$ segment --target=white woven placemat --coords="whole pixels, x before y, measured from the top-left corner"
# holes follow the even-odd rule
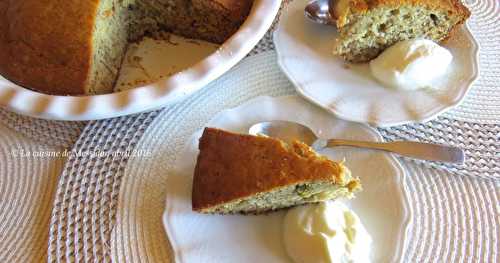
[[[43,262],[47,255],[47,248],[48,228],[50,219],[53,199],[59,175],[63,169],[64,163],[64,158],[50,158],[40,157],[40,155],[61,152],[62,148],[40,144],[39,142],[24,136],[0,123],[0,241],[0,262]]]
[[[168,256],[168,244],[161,228],[161,215],[163,203],[162,184],[167,183],[166,178],[156,174],[143,174],[148,161],[158,159],[138,158],[112,153],[132,151],[143,144],[145,140],[155,140],[155,134],[162,133],[168,134],[168,139],[157,143],[169,161],[164,164],[166,173],[187,136],[200,127],[214,114],[220,110],[238,105],[251,98],[261,95],[275,96],[293,94],[293,90],[275,64],[272,53],[261,53],[273,48],[269,34],[247,59],[238,65],[234,70],[182,102],[160,111],[115,119],[89,123],[74,146],[74,150],[93,153],[102,151],[103,155],[89,155],[70,158],[60,179],[52,213],[49,237],[49,261],[108,261],[112,258],[119,261],[129,260],[142,261],[166,260]],[[500,5],[497,0],[467,1],[473,13],[469,24],[481,47],[480,53],[481,75],[462,105],[431,122],[401,126],[380,130],[386,139],[400,138],[448,143],[464,147],[470,159],[465,167],[450,167],[446,170],[425,168],[430,164],[407,163],[409,174],[408,185],[413,202],[411,208],[414,215],[406,261],[432,261],[443,262],[466,261],[498,262],[500,211],[499,203],[500,151],[500,49],[497,45],[500,41]],[[143,166],[129,167],[129,160],[143,160]],[[19,129],[29,135],[30,128]],[[253,82],[253,86],[242,85]]]
[[[25,116],[19,115],[1,108],[0,109],[0,122],[7,127],[22,134],[28,138],[32,139],[42,144],[67,148],[71,148],[80,135],[86,124],[86,122],[74,122],[52,121],[37,119]]]

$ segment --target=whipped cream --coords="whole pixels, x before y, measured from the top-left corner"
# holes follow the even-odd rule
[[[370,67],[372,74],[378,81],[387,86],[392,88],[404,90],[415,90],[423,88],[437,88],[432,85],[432,81],[445,74],[453,58],[449,51],[430,40],[424,39],[413,39],[399,42],[388,48],[376,58],[370,62]]]
[[[296,263],[304,263],[347,262],[351,263],[360,262],[370,262],[369,257],[370,249],[372,240],[368,233],[355,213],[340,202],[336,202],[329,201],[316,204],[291,208],[287,213],[284,220],[284,241],[287,253]]]

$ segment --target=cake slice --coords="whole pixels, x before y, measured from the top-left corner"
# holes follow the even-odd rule
[[[237,134],[213,128],[206,128],[199,142],[199,153],[193,179],[192,196],[192,210],[203,213],[258,213],[308,203],[312,203],[342,197],[352,198],[354,192],[361,189],[358,179],[353,178],[346,167],[314,152],[310,147],[298,141],[289,145],[280,140],[268,137]]]
[[[340,35],[334,49],[334,54],[340,55],[346,60],[352,62],[366,62],[376,57],[385,49],[399,41],[417,38],[424,38],[439,42],[449,37],[454,28],[463,23],[470,15],[469,10],[458,0],[337,0],[334,5],[333,11],[337,26]]]

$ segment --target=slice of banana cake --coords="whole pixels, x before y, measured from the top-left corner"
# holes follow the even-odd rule
[[[339,0],[334,2],[333,14],[336,19],[336,24],[340,35],[334,48],[334,54],[342,56],[345,60],[353,62],[366,62],[376,57],[385,49],[399,41],[418,38],[424,38],[439,42],[448,38],[453,30],[470,16],[469,10],[458,0]]]
[[[350,171],[343,165],[316,153],[308,146],[298,141],[289,145],[282,141],[274,138],[260,136],[244,135],[213,128],[206,128],[199,142],[199,153],[193,179],[192,196],[192,209],[197,212],[208,213],[259,213],[307,203],[312,203],[342,197],[352,198],[354,192],[361,189],[359,180],[352,177]]]

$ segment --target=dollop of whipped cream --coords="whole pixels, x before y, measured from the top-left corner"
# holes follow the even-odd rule
[[[296,207],[289,210],[286,215],[284,221],[284,241],[287,253],[296,263],[322,263],[331,262],[340,263],[370,262],[369,256],[372,240],[370,236],[355,213],[340,202],[336,202],[329,201],[316,204]]]
[[[404,90],[415,90],[423,88],[437,88],[432,86],[432,81],[445,74],[453,58],[452,54],[445,48],[430,40],[424,39],[414,39],[399,42],[388,48],[376,58],[370,62],[370,67],[372,74],[378,81],[387,86],[392,88]]]

